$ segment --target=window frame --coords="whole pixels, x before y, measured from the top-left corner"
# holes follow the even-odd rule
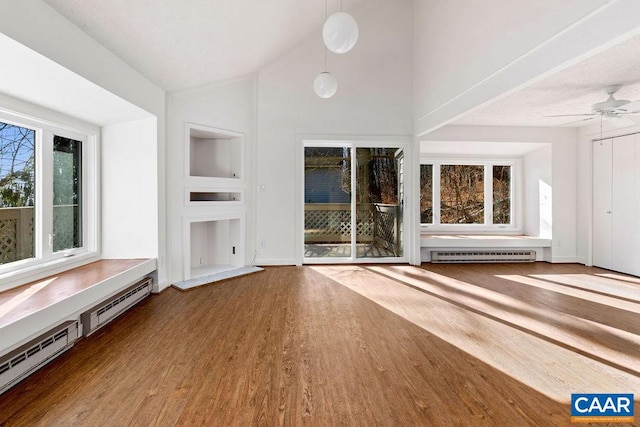
[[[0,107],[0,121],[6,123],[35,131],[35,194],[34,221],[34,257],[15,261],[0,266],[1,291],[35,280],[48,274],[53,274],[100,258],[99,247],[99,137],[99,128],[69,117],[24,103],[25,110],[38,112],[33,115]],[[53,228],[53,141],[54,135],[81,141],[82,150],[81,159],[82,246],[75,248],[53,252],[52,238]]]
[[[479,233],[517,234],[521,232],[521,203],[522,197],[521,186],[522,160],[518,158],[477,158],[445,157],[431,157],[421,156],[419,165],[432,165],[432,189],[433,223],[420,223],[421,231],[427,233],[459,234],[464,233],[470,234]],[[440,224],[440,171],[442,165],[475,165],[484,167],[484,224]],[[510,205],[510,224],[493,224],[493,166],[511,166]],[[421,218],[421,211],[417,216]]]

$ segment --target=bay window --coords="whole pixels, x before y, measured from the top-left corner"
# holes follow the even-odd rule
[[[20,114],[0,110],[0,277],[11,277],[17,273],[46,267],[52,263],[63,264],[75,256],[95,255],[97,251],[96,222],[96,130],[83,131]]]
[[[517,231],[515,190],[519,159],[501,160],[436,159],[430,160],[424,159],[420,167],[420,212],[421,224],[424,229],[450,232]]]

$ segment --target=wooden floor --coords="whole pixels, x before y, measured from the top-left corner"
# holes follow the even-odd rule
[[[538,263],[507,265],[354,266],[282,267],[185,292],[169,289],[150,298],[91,337],[83,339],[70,351],[0,397],[0,426],[227,425],[288,425],[555,426],[570,425],[570,393],[575,392],[627,392],[640,399],[640,280],[580,266]]]

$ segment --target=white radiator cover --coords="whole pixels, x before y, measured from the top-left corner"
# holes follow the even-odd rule
[[[78,332],[79,326],[77,321],[68,321],[57,326],[20,347],[0,357],[0,395],[26,377],[58,356],[65,351],[72,347],[79,335]]]
[[[151,293],[153,282],[151,278],[146,278],[106,300],[88,310],[81,315],[81,320],[83,327],[83,335],[87,336],[93,333],[105,325],[119,315],[146,297]]]
[[[450,251],[431,251],[431,263],[495,263],[518,262],[533,262],[537,259],[535,250],[456,250]]]

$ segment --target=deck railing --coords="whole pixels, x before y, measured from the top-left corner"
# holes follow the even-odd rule
[[[22,207],[0,208],[0,265],[28,258],[34,257],[34,207]],[[55,205],[53,209],[53,229],[55,230],[54,251],[74,247],[74,215],[77,205]]]
[[[397,255],[399,250],[401,236],[400,229],[399,206],[395,205],[375,203],[357,207],[356,213],[357,241],[361,243],[373,243],[381,246]],[[348,243],[351,239],[351,203],[337,204],[305,203],[305,243]]]
[[[27,258],[32,257],[34,252],[33,243],[33,231],[34,211],[34,207],[18,207],[16,208],[0,208],[0,264],[11,262]]]

